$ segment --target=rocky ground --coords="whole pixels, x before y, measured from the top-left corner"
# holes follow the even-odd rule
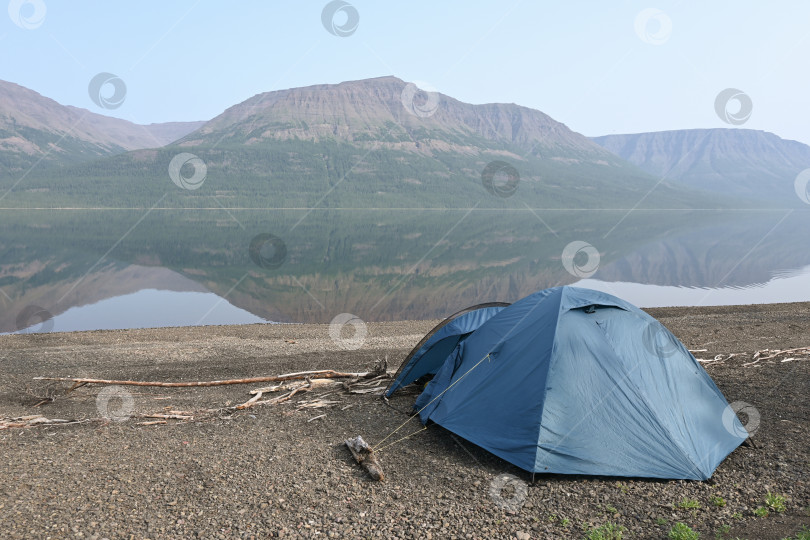
[[[650,311],[673,331],[701,359],[713,359],[717,354],[746,353],[705,367],[729,400],[752,404],[760,418],[751,446],[741,446],[721,464],[710,482],[554,476],[531,476],[435,425],[384,449],[379,455],[388,479],[375,483],[353,462],[342,440],[361,433],[373,445],[401,425],[416,393],[404,391],[388,405],[375,396],[334,393],[328,408],[301,408],[317,391],[302,394],[285,403],[234,411],[226,407],[246,401],[255,385],[186,389],[126,387],[127,395],[104,394],[104,386],[84,386],[64,396],[65,384],[31,380],[38,375],[164,380],[205,380],[277,374],[310,369],[364,370],[387,356],[393,369],[436,321],[369,324],[367,340],[359,350],[343,350],[329,337],[327,325],[267,325],[0,336],[0,420],[37,414],[50,418],[87,420],[78,424],[0,429],[0,536],[7,538],[225,538],[305,537],[466,538],[584,538],[592,529],[611,523],[625,528],[624,538],[665,538],[675,523],[685,523],[706,538],[782,539],[810,525],[810,436],[810,360],[780,361],[788,355],[746,366],[755,350],[810,346],[810,303],[759,306],[655,309]],[[142,415],[166,410],[219,410],[195,415],[194,421],[169,420],[163,425],[141,425]],[[768,491],[785,497],[784,510],[760,517]],[[413,420],[389,440],[418,431],[422,425]],[[122,421],[117,415],[122,410],[133,416]],[[54,400],[36,407],[47,396]]]

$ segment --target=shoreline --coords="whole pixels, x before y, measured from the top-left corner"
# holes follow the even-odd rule
[[[732,311],[743,311],[750,312],[779,310],[784,307],[790,309],[800,309],[804,306],[810,307],[810,301],[800,301],[796,302],[757,303],[749,304],[729,304],[690,306],[667,306],[645,307],[641,309],[657,318],[661,317],[676,316],[697,311],[699,314],[722,313]],[[112,332],[129,332],[209,328],[240,328],[273,325],[296,326],[322,325],[329,326],[327,322],[294,322],[267,321],[261,322],[230,324],[193,325],[119,328],[79,330],[69,330],[65,331],[53,330],[46,332],[0,332],[0,339],[6,336],[38,334],[66,334]],[[363,321],[367,324],[404,324],[426,322],[437,324],[444,319],[402,319],[387,321]]]

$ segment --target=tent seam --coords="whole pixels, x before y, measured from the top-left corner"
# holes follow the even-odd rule
[[[539,416],[538,429],[536,443],[537,449],[541,448],[541,440],[540,440],[543,429],[543,420],[545,409],[548,379],[552,360],[555,356],[555,351],[557,344],[557,336],[560,319],[562,315],[563,297],[565,293],[565,288],[560,295],[560,300],[557,311],[553,336],[553,340],[547,368],[545,375],[545,386],[542,390],[543,394],[541,402],[541,407]],[[535,461],[533,469],[537,469],[537,455],[535,452]]]

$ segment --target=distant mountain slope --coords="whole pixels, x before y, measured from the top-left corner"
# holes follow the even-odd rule
[[[200,127],[205,122],[176,122],[143,126],[119,119],[96,114],[80,108],[62,105],[31,90],[10,82],[0,81],[0,166],[0,175],[4,172],[13,173],[26,169],[41,159],[46,163],[73,163],[101,156],[137,149],[163,146]]]
[[[810,146],[794,141],[782,139],[774,134],[762,131],[739,129],[696,129],[594,137],[593,141],[651,174],[693,187],[729,195],[752,197],[798,204],[793,184],[797,174],[810,166]]]
[[[207,121],[194,121],[190,122],[176,122],[154,123],[146,125],[142,125],[132,124],[146,132],[152,140],[152,144],[139,145],[132,149],[152,148],[156,146],[154,143],[158,143],[157,146],[164,146],[174,142],[205,125]],[[144,141],[145,144],[150,141]]]

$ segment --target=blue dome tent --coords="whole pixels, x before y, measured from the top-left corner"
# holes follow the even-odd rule
[[[559,287],[540,291],[498,311],[477,327],[446,356],[415,403],[423,424],[431,421],[529,472],[706,480],[723,459],[745,440],[745,430],[735,416],[723,418],[729,404],[704,369],[678,340],[655,319],[634,306],[606,293],[571,287]],[[408,379],[404,370],[391,386],[390,395]],[[407,373],[423,371],[418,360]],[[437,359],[423,354],[423,361],[433,364]]]

